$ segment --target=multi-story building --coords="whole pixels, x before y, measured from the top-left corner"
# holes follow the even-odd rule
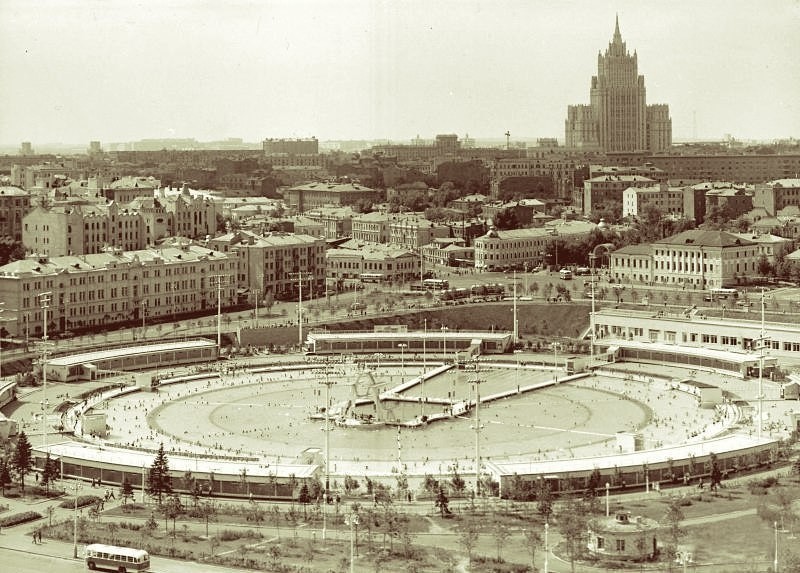
[[[672,126],[667,105],[647,105],[644,76],[638,74],[638,56],[628,52],[621,36],[617,19],[613,38],[604,54],[598,54],[598,74],[592,77],[589,105],[569,106],[565,126],[567,147],[601,150],[605,152],[635,151],[640,150],[660,151],[669,149],[672,142]]]
[[[631,166],[610,166],[594,164],[589,166],[589,178],[607,176],[630,175],[637,175],[649,178],[659,183],[663,183],[668,182],[668,177],[665,171],[649,163],[639,166],[635,165]]]
[[[722,213],[725,219],[735,219],[753,209],[753,196],[751,192],[747,190],[742,186],[736,186],[729,184],[718,184],[704,183],[694,186],[695,189],[705,189],[705,212],[708,217],[714,213]]]
[[[268,156],[283,154],[302,155],[314,155],[319,154],[319,143],[316,137],[311,138],[295,139],[271,138],[263,140],[263,153]]]
[[[492,271],[543,264],[549,245],[559,239],[568,238],[579,238],[587,236],[597,226],[592,223],[580,221],[569,221],[541,228],[535,228],[499,231],[491,227],[485,236],[476,238],[474,242],[475,262],[475,269],[486,271]]]
[[[674,151],[668,154],[624,153],[612,155],[616,165],[639,165],[649,163],[663,170],[673,184],[681,185],[704,181],[731,181],[739,183],[759,184],[767,181],[796,178],[800,170],[800,154],[785,153],[761,154],[722,153],[718,154],[680,154]]]
[[[13,165],[11,169],[11,185],[19,187],[28,190],[35,188],[50,189],[57,186],[66,179],[81,179],[82,172],[78,165],[76,160],[66,160],[56,163],[47,163],[35,165]]]
[[[36,207],[23,218],[22,240],[28,252],[53,256],[90,254],[102,252],[108,247],[120,248],[124,251],[140,250],[166,237],[177,236],[200,238],[215,234],[217,229],[216,206],[212,200],[183,193],[170,197],[140,197],[128,204],[120,204],[115,201],[107,204],[75,205],[58,205],[51,207]]]
[[[238,262],[237,278],[240,288],[245,289],[251,293],[257,292],[259,297],[271,292],[276,299],[289,299],[297,297],[302,284],[303,294],[324,289],[325,281],[325,256],[326,242],[322,239],[306,235],[278,232],[274,232],[261,235],[245,231],[238,231],[210,239],[207,244],[211,247],[225,253],[236,253]]]
[[[45,311],[47,316],[48,334],[85,329],[96,331],[101,327],[123,324],[140,324],[149,317],[174,316],[217,308],[217,288],[214,277],[222,276],[221,302],[224,308],[236,304],[236,259],[224,254],[194,245],[183,244],[164,248],[124,252],[118,249],[87,255],[54,257],[38,256],[16,261],[0,267],[0,299],[6,302],[7,315],[3,325],[15,337],[40,337],[43,332]]]
[[[327,274],[328,281],[338,288],[358,282],[361,274],[380,275],[381,282],[400,283],[419,280],[421,264],[420,256],[407,249],[394,246],[360,242],[355,239],[344,243],[336,248],[328,250],[326,254]]]
[[[768,233],[749,233],[732,233],[741,239],[755,243],[757,250],[757,255],[759,258],[764,257],[771,264],[775,264],[777,257],[781,254],[788,254],[792,250],[793,241],[791,238],[775,235]]]
[[[353,240],[363,242],[385,244],[389,242],[390,228],[390,224],[394,216],[383,212],[376,211],[359,215],[352,218],[352,236]]]
[[[772,216],[776,215],[779,211],[788,206],[800,206],[800,179],[796,178],[792,179],[781,179],[758,185],[755,186],[753,198],[753,206],[765,209],[768,214]]]
[[[377,191],[356,183],[343,183],[325,182],[323,183],[311,183],[293,187],[285,191],[284,198],[287,205],[302,213],[308,210],[329,206],[338,207],[354,205],[361,201],[375,201],[378,197]]]
[[[624,247],[609,253],[609,266],[610,272],[617,283],[624,282],[631,282],[647,284],[652,283],[652,245],[648,244],[638,244]]]
[[[630,187],[623,192],[622,199],[622,216],[641,218],[649,207],[656,207],[664,217],[694,219],[693,191],[691,188],[671,187],[664,183],[657,185],[642,187]]]
[[[610,274],[617,281],[636,281],[648,284],[657,284],[696,289],[707,289],[734,286],[741,280],[758,274],[758,261],[765,247],[748,238],[723,231],[689,230],[647,245],[630,246],[610,253]]]
[[[502,180],[513,177],[543,177],[551,180],[556,197],[567,199],[571,197],[576,174],[580,167],[573,159],[557,154],[542,156],[531,150],[528,157],[501,159],[492,162],[490,173],[490,193],[494,198],[498,197]]]
[[[450,236],[450,229],[446,226],[434,223],[421,216],[412,215],[410,216],[396,216],[389,224],[389,234],[388,243],[393,246],[410,250],[416,251],[422,246],[430,243],[436,238],[446,238]]]
[[[27,213],[31,211],[31,200],[30,193],[18,187],[10,186],[0,186],[0,239],[10,239],[14,241],[22,241],[23,219]]]
[[[607,209],[617,207],[622,208],[623,198],[623,192],[632,187],[650,187],[656,182],[648,177],[638,175],[604,175],[584,180],[582,205],[584,215],[590,215],[593,211],[597,212]]]
[[[306,217],[323,225],[325,239],[336,239],[352,235],[352,220],[354,216],[353,210],[349,207],[341,207],[339,208],[319,208],[307,211],[304,213]]]

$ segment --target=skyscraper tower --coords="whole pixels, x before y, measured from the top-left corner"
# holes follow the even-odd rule
[[[579,105],[569,106],[565,124],[566,146],[570,147],[599,150],[605,152],[656,151],[667,149],[671,146],[671,121],[667,104],[646,106],[646,91],[643,76],[638,74],[638,57],[635,51],[631,56],[622,38],[617,17],[613,38],[604,53],[598,53],[598,74],[592,77],[589,105]]]

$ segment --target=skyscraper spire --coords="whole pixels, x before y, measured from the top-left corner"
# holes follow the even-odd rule
[[[622,43],[621,33],[620,32],[619,25],[618,12],[616,15],[615,29],[613,39],[613,43]]]

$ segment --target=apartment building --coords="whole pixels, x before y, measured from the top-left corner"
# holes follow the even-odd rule
[[[622,216],[639,218],[643,217],[647,210],[652,207],[656,208],[666,217],[694,219],[693,204],[691,200],[693,190],[679,187],[670,187],[665,182],[658,185],[643,187],[630,187],[624,190],[622,196]]]
[[[344,243],[338,247],[328,250],[326,254],[327,276],[329,284],[334,284],[339,288],[358,282],[362,274],[375,275],[381,282],[400,283],[419,280],[421,264],[420,256],[407,249],[394,246],[360,242],[355,239]]]
[[[56,187],[66,179],[81,179],[82,171],[79,167],[77,160],[72,159],[58,162],[29,165],[13,165],[11,169],[11,185],[27,190],[35,188],[50,189]]]
[[[302,213],[308,210],[329,206],[338,207],[354,205],[361,201],[377,201],[378,195],[375,190],[356,183],[311,183],[293,187],[285,191],[284,198],[287,205],[296,209]]]
[[[222,307],[236,305],[236,258],[197,245],[183,245],[125,252],[119,249],[77,256],[35,256],[0,266],[0,299],[6,302],[5,328],[16,338],[40,337],[43,333],[45,311],[47,316],[48,336],[67,331],[93,330],[110,325],[138,325],[149,317],[179,316],[183,314],[217,308],[217,289],[215,277],[222,276]]]
[[[589,215],[594,211],[599,211],[617,206],[621,207],[623,200],[623,192],[632,187],[647,187],[654,186],[657,182],[648,177],[637,175],[605,175],[588,179],[584,181],[582,206],[584,215]]]
[[[268,292],[278,299],[293,299],[299,295],[301,280],[305,292],[324,290],[326,271],[325,253],[326,247],[325,240],[307,235],[281,232],[272,232],[261,235],[246,231],[237,231],[209,239],[207,243],[209,247],[224,253],[233,254],[238,262],[237,271],[237,282],[244,294],[257,292],[262,296]]]
[[[567,199],[571,198],[576,172],[580,168],[573,159],[557,155],[543,157],[539,156],[501,159],[492,162],[490,170],[490,196],[498,197],[502,180],[513,177],[543,177],[551,180],[557,197]]]
[[[15,241],[22,241],[23,217],[32,210],[30,193],[18,187],[10,186],[0,186],[0,239],[9,239]]]
[[[780,211],[788,206],[800,206],[800,179],[796,178],[792,179],[778,179],[764,184],[757,184],[754,189],[753,200],[753,206],[763,208],[769,215],[774,216]]]
[[[308,218],[319,223],[323,226],[325,239],[335,239],[352,236],[352,221],[355,214],[351,207],[334,207],[326,208],[322,207],[306,211],[304,215]]]
[[[434,223],[419,215],[393,217],[389,224],[389,235],[388,242],[390,245],[404,249],[416,251],[422,246],[428,244],[437,238],[446,238],[450,236],[450,229],[446,226]]]
[[[544,263],[544,256],[550,244],[561,238],[581,238],[586,236],[598,226],[593,223],[578,221],[562,221],[557,224],[549,225],[545,227],[499,231],[492,226],[484,236],[475,239],[474,246],[475,269],[487,271],[497,271],[517,267],[522,268],[526,265],[531,266]]]

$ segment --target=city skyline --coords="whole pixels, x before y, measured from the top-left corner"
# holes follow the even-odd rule
[[[597,55],[611,42],[616,15],[628,49],[639,54],[640,71],[647,79],[647,102],[669,104],[675,140],[736,138],[765,140],[800,136],[800,108],[793,95],[800,86],[800,72],[794,54],[800,52],[800,38],[792,31],[800,13],[796,0],[772,0],[756,12],[745,2],[592,2],[361,2],[236,2],[219,5],[201,1],[144,2],[134,6],[122,2],[5,0],[0,7],[0,72],[8,88],[0,100],[0,144],[32,143],[121,142],[152,138],[193,138],[203,142],[238,136],[249,142],[271,137],[317,137],[323,140],[432,138],[436,133],[456,133],[482,139],[501,139],[508,129],[514,138],[552,137],[563,141],[567,105],[586,102],[590,77],[596,73]]]

